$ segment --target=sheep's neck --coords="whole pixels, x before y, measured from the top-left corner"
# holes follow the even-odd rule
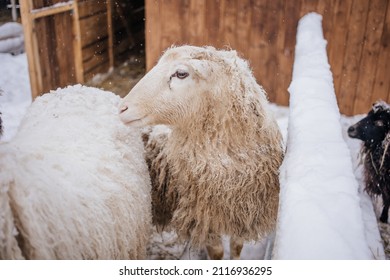
[[[237,146],[248,145],[247,135],[251,134],[241,126],[232,124],[227,122],[213,122],[209,123],[205,122],[200,122],[198,123],[192,123],[189,126],[173,128],[173,134],[172,141],[176,141],[179,146],[188,149],[217,151],[226,151],[228,148],[233,149]]]

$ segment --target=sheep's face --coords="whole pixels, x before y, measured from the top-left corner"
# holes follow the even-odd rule
[[[390,108],[387,108],[382,105],[374,104],[373,109],[368,113],[366,117],[354,125],[350,126],[348,130],[348,135],[352,138],[356,138],[361,140],[368,144],[380,143],[383,141],[390,129]]]
[[[194,58],[194,52],[205,49],[186,46],[171,49],[166,52],[161,58],[156,66],[147,73],[137,84],[124,99],[120,107],[120,118],[125,123],[140,126],[161,124],[174,125],[192,118],[198,117],[198,113],[201,107],[206,106],[205,101],[210,106],[210,101],[213,90],[212,89],[218,86],[215,77],[215,72],[218,72],[218,64],[208,60]]]

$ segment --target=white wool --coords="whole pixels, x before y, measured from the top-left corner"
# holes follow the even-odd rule
[[[25,258],[42,259],[113,259],[144,258],[151,223],[150,194],[150,181],[146,164],[143,158],[143,147],[139,131],[123,125],[119,120],[117,109],[120,98],[111,93],[88,87],[77,85],[58,90],[38,98],[32,104],[23,120],[18,133],[10,143],[0,145],[0,189],[1,213],[8,213],[0,216],[0,258],[12,258],[18,256],[10,252],[15,251],[15,240],[10,239],[10,218],[16,226],[12,234],[21,234],[22,240],[19,244]]]

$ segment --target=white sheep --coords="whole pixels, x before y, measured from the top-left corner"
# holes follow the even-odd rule
[[[146,249],[150,233],[151,221],[150,180],[146,163],[143,158],[143,147],[139,131],[127,127],[120,122],[117,109],[120,98],[111,93],[92,88],[77,85],[46,94],[36,99],[28,111],[15,138],[9,143],[0,145],[0,259],[141,259],[146,257]]]
[[[235,51],[217,50],[211,47],[202,47],[182,46],[172,48],[166,51],[157,64],[130,92],[125,98],[120,108],[122,122],[132,126],[167,125],[173,130],[169,133],[149,137],[145,132],[146,155],[152,178],[152,198],[154,218],[154,223],[171,224],[182,239],[189,239],[195,247],[206,245],[210,258],[220,260],[223,256],[222,235],[231,236],[231,258],[239,258],[244,241],[261,239],[274,230],[277,216],[279,193],[279,168],[283,157],[282,138],[277,124],[273,116],[264,90],[257,83],[246,62],[237,56]]]

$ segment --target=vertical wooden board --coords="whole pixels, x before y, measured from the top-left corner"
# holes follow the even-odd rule
[[[206,29],[205,22],[206,24],[206,17],[205,13],[206,5],[205,0],[191,0],[189,6],[188,21],[183,22],[187,23],[180,26],[183,32],[188,34],[187,42],[183,42],[178,41],[178,43],[187,43],[194,45],[200,46],[205,45],[206,41],[205,31]]]
[[[359,72],[356,96],[354,104],[354,114],[367,112],[372,103],[371,99],[379,53],[384,20],[387,6],[387,0],[377,0],[375,1],[370,1],[368,16],[365,32],[365,41],[361,61],[359,67]]]
[[[284,39],[284,46],[282,52],[282,59],[280,59],[280,70],[283,66],[283,72],[282,83],[284,83],[279,86],[284,89],[288,89],[292,79],[293,66],[296,40],[296,35],[298,22],[300,18],[301,5],[301,1],[293,1],[285,0],[283,14],[284,12],[284,24],[285,28]],[[284,105],[288,105],[289,95],[287,94],[285,95],[280,95],[280,97],[284,98],[284,101],[280,101]]]
[[[56,61],[57,56],[55,54],[55,33],[54,26],[53,17],[44,17],[36,20],[36,31],[37,40],[39,43],[38,51],[39,53],[39,64],[41,69],[42,85],[40,94],[49,92],[52,87],[52,85],[56,83],[56,77],[59,73],[58,67]],[[38,32],[38,30],[45,30],[45,32]]]
[[[390,102],[390,1],[387,1],[386,18],[385,18],[381,36],[380,49],[378,58],[377,67],[374,85],[372,93],[372,101],[374,102],[380,99],[385,101]]]
[[[191,3],[194,1],[190,0],[182,0],[180,1],[179,10],[179,15],[180,19],[178,20],[182,23],[186,23],[182,25],[186,26],[180,30],[180,41],[184,44],[189,44],[191,35],[189,31],[190,27],[187,28],[188,23],[190,18],[190,9]]]
[[[75,58],[75,51],[73,47],[73,28],[72,30],[73,21],[71,13],[67,12],[56,15],[55,17],[59,23],[58,26],[56,23],[56,31],[58,40],[57,42],[56,53],[58,57],[58,62],[60,71],[59,78],[59,84],[54,86],[55,88],[59,86],[62,87],[73,84],[77,83],[76,71]],[[63,49],[66,50],[61,50],[63,54],[58,50]],[[70,59],[63,59],[68,58]]]
[[[322,16],[323,20],[322,19],[322,24],[324,36],[325,39],[329,38],[331,32],[333,32],[333,12],[336,0],[319,0],[317,4],[316,11],[318,13]],[[329,47],[332,42],[328,40],[328,50],[329,52]],[[351,2],[348,0],[344,0],[344,2]]]
[[[293,64],[295,49],[296,39],[297,27],[299,19],[300,19],[301,1],[296,2],[296,1],[285,0],[284,13],[285,32],[284,37],[284,47],[283,54],[288,61],[290,61],[289,66],[290,64],[290,82],[291,80],[291,76]]]
[[[244,0],[240,1],[237,1],[236,7],[237,11],[237,21],[235,30],[236,42],[235,46],[238,51],[244,56],[248,56],[249,48],[248,42],[250,41],[251,18],[252,14],[251,1],[249,0]]]
[[[225,29],[224,31],[225,25],[225,7],[227,4],[225,0],[222,0],[218,2],[219,6],[218,8],[219,18],[218,26],[219,26],[217,37],[219,42],[218,41],[218,45],[215,47],[222,48],[226,47],[225,37]]]
[[[280,4],[280,9],[278,19],[278,30],[276,48],[278,59],[278,65],[277,80],[275,90],[275,98],[274,102],[281,105],[287,106],[289,103],[289,97],[287,89],[291,81],[292,57],[285,52],[286,37],[285,35],[287,31],[286,21],[286,17],[291,17],[291,14],[286,13],[286,9],[287,3],[292,1],[281,0],[279,6]]]
[[[159,28],[161,27],[160,22],[161,18],[160,15],[161,5],[160,1],[154,0],[145,0],[145,15],[146,19],[145,24],[145,38],[146,60],[146,71],[150,70],[156,63],[160,54],[161,44],[161,38],[160,38],[162,30]]]
[[[300,14],[299,19],[308,13],[312,12],[316,12],[319,0],[300,0],[301,3],[300,8],[301,6]],[[294,2],[296,2],[295,0]]]
[[[107,20],[107,24],[108,44],[108,50],[109,66],[110,68],[114,67],[114,35],[113,16],[113,3],[111,0],[107,0],[106,2]]]
[[[222,45],[221,40],[219,36],[220,30],[220,17],[223,15],[220,15],[220,2],[216,0],[209,0],[207,1],[206,2],[206,9],[205,14],[206,28],[205,32],[206,36],[205,40],[208,45],[213,45],[217,47],[221,46]]]
[[[270,84],[267,80],[267,71],[266,58],[268,50],[269,45],[267,41],[265,28],[267,13],[267,9],[268,1],[264,0],[256,0],[253,5],[252,14],[252,25],[250,34],[249,51],[249,59],[251,63],[254,74],[257,80],[264,88],[268,93],[270,90]]]
[[[73,43],[74,57],[75,69],[76,81],[79,83],[84,83],[83,57],[82,50],[81,37],[79,17],[78,3],[77,1],[74,5],[73,12],[71,13],[72,21],[72,33]]]
[[[236,5],[237,1],[235,0],[226,0],[224,1],[225,3],[223,13],[223,20],[221,23],[221,30],[223,30],[223,38],[224,46],[228,47],[229,48],[236,48],[236,32],[235,32],[237,17],[237,9]]]
[[[32,5],[31,1],[22,1],[20,4],[20,8],[21,16],[23,27],[25,44],[25,48],[27,56],[28,61],[29,75],[32,95],[32,99],[36,97],[40,94],[40,90],[42,86],[42,80],[41,69],[39,63],[39,54],[37,48],[37,42],[35,32],[35,23],[32,19],[30,13],[31,8],[32,10]]]
[[[280,79],[279,72],[279,57],[277,49],[278,41],[281,38],[278,36],[279,22],[278,18],[282,16],[282,13],[279,12],[282,11],[282,6],[280,1],[275,0],[273,1],[269,1],[267,5],[267,12],[264,16],[263,32],[262,36],[266,46],[262,50],[262,56],[258,58],[264,62],[263,66],[263,81],[261,81],[267,89],[268,94],[270,102],[275,102],[277,93],[277,85]]]
[[[161,2],[162,8],[160,12],[161,16],[160,24],[162,29],[161,36],[161,50],[164,50],[173,45],[180,44],[181,26],[180,22],[179,7],[178,1],[172,0],[165,0]]]
[[[343,69],[338,98],[338,100],[340,111],[347,115],[351,115],[353,112],[353,105],[356,95],[359,70],[361,57],[364,41],[364,37],[369,5],[369,2],[365,0],[355,0],[352,5],[348,28],[348,36],[346,44],[346,52],[343,61]]]
[[[326,38],[328,41],[328,57],[332,72],[333,76],[335,92],[337,97],[338,95],[339,97],[341,80],[345,77],[342,74],[344,57],[346,53],[347,49],[348,25],[351,13],[352,1],[336,0],[332,9],[332,30],[326,34],[328,34]]]

